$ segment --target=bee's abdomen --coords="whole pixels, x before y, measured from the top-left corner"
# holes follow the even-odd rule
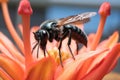
[[[81,43],[86,46],[87,46],[87,37],[86,33],[79,28],[73,25],[65,25],[64,28],[66,30],[71,30],[71,35],[72,39],[76,40],[77,42]]]

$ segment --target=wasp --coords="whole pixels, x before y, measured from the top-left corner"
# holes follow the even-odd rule
[[[58,48],[59,52],[60,62],[63,68],[61,53],[61,51],[60,50],[62,45],[62,41],[67,37],[68,37],[68,41],[67,45],[74,60],[75,60],[75,58],[70,47],[71,41],[71,39],[74,39],[76,41],[77,47],[79,42],[80,43],[86,46],[87,46],[87,36],[85,32],[76,26],[78,24],[83,24],[89,21],[90,21],[90,17],[94,16],[95,14],[96,16],[96,12],[86,12],[81,14],[70,16],[65,18],[50,20],[45,21],[40,25],[40,29],[35,32],[33,32],[34,36],[34,37],[37,42],[34,46],[32,50],[33,53],[33,51],[36,47],[37,45],[38,47],[37,52],[37,56],[38,58],[39,48],[39,47],[43,50],[44,54],[45,57],[46,55],[46,48],[47,40],[50,40],[48,41],[53,42],[53,38],[54,39],[58,42],[59,42],[59,44]],[[78,49],[77,50],[78,52]]]

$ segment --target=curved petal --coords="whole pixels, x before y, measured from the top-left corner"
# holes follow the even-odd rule
[[[4,70],[0,68],[0,80],[13,80]]]
[[[117,42],[119,38],[119,33],[117,31],[115,32],[107,39],[103,41],[98,45],[97,49],[99,49],[112,48],[116,43],[117,45]],[[108,52],[104,53],[103,53],[96,57],[92,63],[90,67],[89,65],[89,70],[93,67],[94,67],[96,63],[97,65],[99,61],[100,61],[108,55]]]
[[[98,45],[97,49],[102,48],[106,48],[104,47],[108,48],[112,48],[116,43],[117,45],[117,43],[119,39],[119,32],[117,31],[115,31],[109,38],[103,41]]]
[[[55,80],[53,79],[54,77],[54,73],[56,69],[56,64],[54,60],[50,57],[47,57],[40,60],[41,61],[36,62],[35,66],[31,68],[28,74],[27,79],[28,80]]]
[[[91,72],[88,73],[86,76],[84,76],[82,80],[101,80],[109,70],[109,68],[111,68],[111,65],[114,64],[115,61],[118,61],[116,59],[118,59],[119,58],[119,53],[120,53],[120,44],[115,45],[109,52],[105,59],[100,63],[99,66],[96,66]],[[115,60],[115,61],[114,61]]]
[[[3,70],[4,69],[5,72],[9,75],[15,80],[23,80],[25,76],[24,75],[24,71],[22,67],[14,61],[8,57],[4,55],[0,54],[0,66]]]
[[[78,74],[77,72],[77,76],[78,76],[76,80],[79,80],[80,79],[88,73],[94,68],[98,66],[99,66],[99,65],[104,59],[108,53],[109,49],[106,49],[104,50],[99,54],[88,59],[84,61],[84,64],[83,64],[81,69],[80,70]],[[88,55],[89,55],[89,54],[88,53]]]
[[[13,59],[14,58],[10,52],[3,46],[1,42],[0,43],[0,51],[2,55],[2,53],[9,57]]]
[[[91,58],[90,60],[88,60],[88,62],[86,62],[85,64],[83,64],[83,69],[81,70],[82,71],[82,73],[80,72],[79,76],[80,75],[80,77],[82,77],[80,74],[82,74],[83,72],[85,73],[86,72],[88,73],[89,71],[91,71],[91,69],[93,69],[96,66],[101,63],[100,63],[108,55],[108,52],[105,52],[105,53],[100,54],[99,56],[96,57],[94,57],[94,59]],[[119,38],[118,36],[119,36],[117,31],[113,33],[113,35],[109,37],[110,38],[100,43],[97,49],[103,49],[103,48],[105,49],[105,48],[110,48],[111,47],[112,48],[117,42]],[[111,65],[111,67],[109,71],[111,71],[112,68],[114,68],[115,65],[117,61],[115,58],[114,63]],[[90,37],[91,35],[89,36],[89,40],[92,40],[94,38],[90,39]],[[85,68],[85,71],[84,71],[84,68]],[[88,66],[90,67],[88,68]],[[85,68],[86,67],[86,68]],[[88,68],[88,69],[87,68]]]
[[[16,57],[15,59],[15,56],[14,56],[4,47],[5,46],[0,43],[0,52],[1,50],[0,54],[4,54],[5,55],[11,59],[15,61],[19,64],[21,64],[22,67],[24,67],[24,62],[19,61]]]
[[[79,72],[80,71],[83,69],[82,66],[85,62],[85,61],[89,59],[90,61],[90,58],[94,58],[97,54],[98,55],[103,52],[107,50],[96,50],[98,51],[85,52],[87,53],[76,55],[75,57],[75,61],[71,59],[68,61],[64,62],[64,69],[60,68],[58,68],[55,75],[55,79],[58,80],[76,80],[77,78],[77,76],[76,76]]]

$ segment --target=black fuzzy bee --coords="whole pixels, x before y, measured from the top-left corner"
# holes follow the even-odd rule
[[[64,18],[63,18],[56,20],[48,20],[44,22],[40,25],[40,29],[35,32],[33,32],[35,39],[37,42],[33,48],[32,53],[33,51],[36,47],[38,45],[37,53],[37,57],[38,57],[39,47],[44,51],[44,56],[46,56],[46,52],[45,54],[47,41],[48,39],[51,43],[53,40],[54,39],[59,42],[60,42],[59,45],[58,49],[59,51],[60,62],[63,68],[63,66],[61,57],[61,53],[60,51],[63,39],[64,40],[67,36],[68,38],[68,42],[67,44],[73,58],[74,59],[75,59],[71,49],[70,47],[71,41],[71,39],[74,39],[76,42],[78,46],[78,43],[82,43],[83,45],[87,46],[87,37],[84,31],[83,31],[79,28],[76,26],[75,25],[79,24],[83,24],[89,21],[92,16],[96,15],[96,12],[87,12],[80,14],[71,16]]]

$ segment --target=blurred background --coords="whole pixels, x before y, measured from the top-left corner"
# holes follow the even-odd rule
[[[57,19],[65,17],[72,15],[73,15],[85,12],[90,12],[94,11],[97,12],[101,3],[104,3],[102,2],[107,1],[111,3],[112,7],[111,15],[108,18],[105,27],[102,39],[104,39],[106,38],[114,32],[112,31],[119,30],[120,32],[120,0],[68,0],[70,1],[66,0],[30,0],[33,9],[33,13],[31,17],[31,27],[34,26],[38,26],[44,21],[48,19]],[[16,26],[16,30],[17,28],[17,23],[18,25],[21,21],[20,15],[19,17],[17,13],[17,8],[20,0],[9,0],[9,3],[8,3],[10,15],[14,25]],[[92,32],[96,32],[97,27],[99,22],[99,15],[92,17],[90,22],[86,23],[85,26],[85,30],[87,34],[91,33]],[[2,16],[1,7],[0,8],[0,31],[1,31],[5,34],[9,36],[9,38],[11,38],[6,28],[5,29],[5,24]],[[113,70],[120,73],[120,59],[118,66]]]

